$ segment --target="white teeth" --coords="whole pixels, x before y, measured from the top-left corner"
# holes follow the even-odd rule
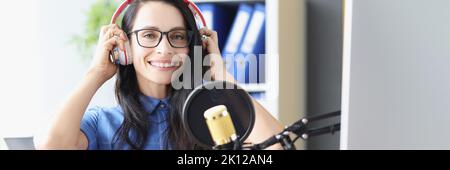
[[[179,66],[180,64],[180,62],[168,63],[152,62],[150,62],[151,65],[162,68],[172,67]]]

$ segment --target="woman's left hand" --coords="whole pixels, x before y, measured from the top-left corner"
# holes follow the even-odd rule
[[[219,81],[226,81],[234,83],[236,82],[233,76],[226,71],[226,67],[225,63],[222,58],[220,50],[218,44],[218,35],[216,31],[211,30],[207,28],[203,28],[199,30],[201,35],[204,35],[208,38],[204,39],[202,37],[203,46],[204,50],[205,48],[211,60],[210,67],[211,65],[210,71],[211,69],[211,76],[212,80]]]

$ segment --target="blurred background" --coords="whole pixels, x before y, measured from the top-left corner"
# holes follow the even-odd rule
[[[25,0],[4,2],[6,8],[0,12],[4,19],[0,31],[4,37],[0,49],[5,52],[1,56],[1,60],[9,60],[0,69],[3,80],[0,86],[2,109],[0,113],[0,137],[26,137],[35,135],[41,129],[49,124],[58,108],[84,75],[90,63],[91,55],[87,56],[88,52],[80,52],[78,44],[73,42],[74,37],[81,35],[86,31],[87,15],[91,8],[96,2],[91,0],[73,1],[43,0]],[[91,105],[115,106],[115,102],[113,90],[113,81],[108,81],[98,92],[92,101]],[[0,139],[1,143],[0,148],[5,149],[4,141]],[[109,20],[110,16],[105,19]]]

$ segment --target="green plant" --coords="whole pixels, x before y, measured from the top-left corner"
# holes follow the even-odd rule
[[[107,0],[97,0],[90,8],[86,13],[87,20],[86,21],[84,31],[81,35],[75,35],[70,39],[71,44],[75,44],[80,54],[84,58],[90,58],[93,53],[94,48],[98,41],[101,26],[109,24],[112,16],[118,5],[117,1]],[[120,16],[117,21],[118,25],[122,21]]]

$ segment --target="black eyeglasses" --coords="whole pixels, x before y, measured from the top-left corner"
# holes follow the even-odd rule
[[[139,29],[141,30],[136,30],[129,33],[127,34],[136,34],[136,38],[138,43],[141,47],[148,48],[152,48],[157,47],[160,43],[163,37],[163,35],[166,35],[167,41],[168,39],[170,45],[175,48],[183,48],[188,47],[192,38],[193,32],[193,31],[185,29],[177,29],[166,32],[158,31],[160,30],[150,29]]]

